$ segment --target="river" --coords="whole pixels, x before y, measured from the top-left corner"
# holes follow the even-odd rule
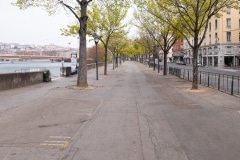
[[[48,60],[32,60],[30,61],[0,61],[0,74],[3,73],[8,73],[23,72],[27,72],[31,70],[31,71],[43,69],[47,69],[50,70],[51,76],[54,77],[59,77],[60,75],[60,67],[62,67],[62,65],[65,67],[70,67],[71,65],[71,63],[69,62],[65,62],[62,64],[61,62],[52,62]]]

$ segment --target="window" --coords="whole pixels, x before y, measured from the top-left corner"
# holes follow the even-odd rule
[[[218,27],[218,22],[216,18],[215,23],[215,29],[219,28]]]
[[[211,34],[209,34],[209,44],[211,44]]]
[[[218,48],[216,47],[214,47],[214,54],[217,55],[218,53]]]
[[[232,47],[231,46],[227,46],[226,48],[226,52],[229,53],[231,53]]]
[[[209,31],[211,31],[211,23],[209,23]]]
[[[208,54],[211,55],[212,55],[212,48],[209,48],[208,50]]]
[[[198,52],[200,57],[202,54],[202,49],[198,49],[200,50]]]
[[[227,26],[225,27],[230,28],[231,28],[231,18],[227,18],[226,21]]]
[[[227,32],[227,42],[231,42],[231,32]]]
[[[206,48],[204,48],[203,51],[203,55],[206,55]]]
[[[227,8],[226,11],[227,14],[231,14],[231,8]]]
[[[218,41],[218,35],[219,34],[215,33],[215,43],[219,42]]]

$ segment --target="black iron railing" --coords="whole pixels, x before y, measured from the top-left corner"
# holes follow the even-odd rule
[[[198,73],[198,83],[201,85],[216,89],[220,91],[225,92],[232,95],[240,96],[240,76],[230,75],[223,74],[210,72],[200,71]],[[178,77],[186,80],[191,81],[193,80],[193,73],[192,69],[179,68],[175,67],[167,67],[168,73],[172,75],[174,75]],[[160,66],[161,71],[163,67],[164,66]]]

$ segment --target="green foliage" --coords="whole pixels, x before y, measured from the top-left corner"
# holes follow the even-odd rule
[[[113,34],[113,35],[109,42],[108,48],[112,53],[113,54],[117,55],[124,54],[123,50],[127,45],[128,40],[126,36],[126,31],[122,30],[121,30],[117,32]]]
[[[61,1],[57,0],[15,0],[17,1],[12,4],[17,6],[21,9],[26,9],[30,7],[40,7],[44,9],[50,14],[51,14],[55,13],[59,6],[58,4],[60,4],[59,2]]]
[[[99,0],[92,3],[90,7],[91,9],[88,10],[88,34],[92,36],[96,36],[94,35],[97,34],[102,42],[106,44],[113,34],[114,33],[120,30],[121,30],[127,26],[126,24],[123,24],[123,21],[126,17],[127,12],[130,4],[122,1],[114,0],[105,1],[103,0]]]
[[[136,40],[128,40],[126,45],[125,46],[122,51],[124,55],[126,55],[130,57],[135,57],[133,56],[139,55],[144,53],[144,49],[142,45],[141,44],[140,42],[139,44],[139,39],[134,39]]]
[[[105,58],[104,73],[106,76],[107,72],[107,65],[108,45],[111,40],[116,36],[118,32],[122,32],[127,25],[123,23],[124,20],[127,14],[129,6],[129,4],[127,1],[109,0],[108,1],[104,0],[100,0],[93,3],[92,3],[89,10],[88,11],[88,31],[87,31],[89,35],[100,40],[104,46],[105,50]]]
[[[157,1],[149,1],[143,4],[140,4],[141,9],[140,7],[137,12],[136,10],[134,16],[137,21],[135,23],[138,28],[143,32],[144,32],[149,35],[148,38],[152,38],[155,42],[150,45],[155,46],[159,46],[163,52],[167,53],[169,51],[177,39],[181,37],[178,31],[170,25],[166,23],[163,19],[164,17],[168,17],[168,21],[174,23],[175,23],[176,19],[168,15],[161,7],[157,7],[159,2]],[[148,46],[148,48],[152,50],[153,53],[152,47]],[[162,4],[160,4],[164,6],[166,5]]]
[[[64,28],[60,29],[62,33],[61,34],[65,36],[73,36],[78,34],[80,28],[79,25],[68,25],[67,28]]]

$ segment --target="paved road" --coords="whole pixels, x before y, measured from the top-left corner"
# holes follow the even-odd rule
[[[164,76],[137,62],[126,62],[115,70],[108,72],[108,76],[104,76],[100,70],[99,81],[95,81],[95,70],[89,71],[89,81],[90,87],[86,89],[75,89],[76,77],[63,78],[47,83],[6,91],[0,92],[0,160],[102,160],[227,160],[238,160],[240,156],[240,99],[203,86],[197,91],[190,91],[191,83],[173,76]]]

